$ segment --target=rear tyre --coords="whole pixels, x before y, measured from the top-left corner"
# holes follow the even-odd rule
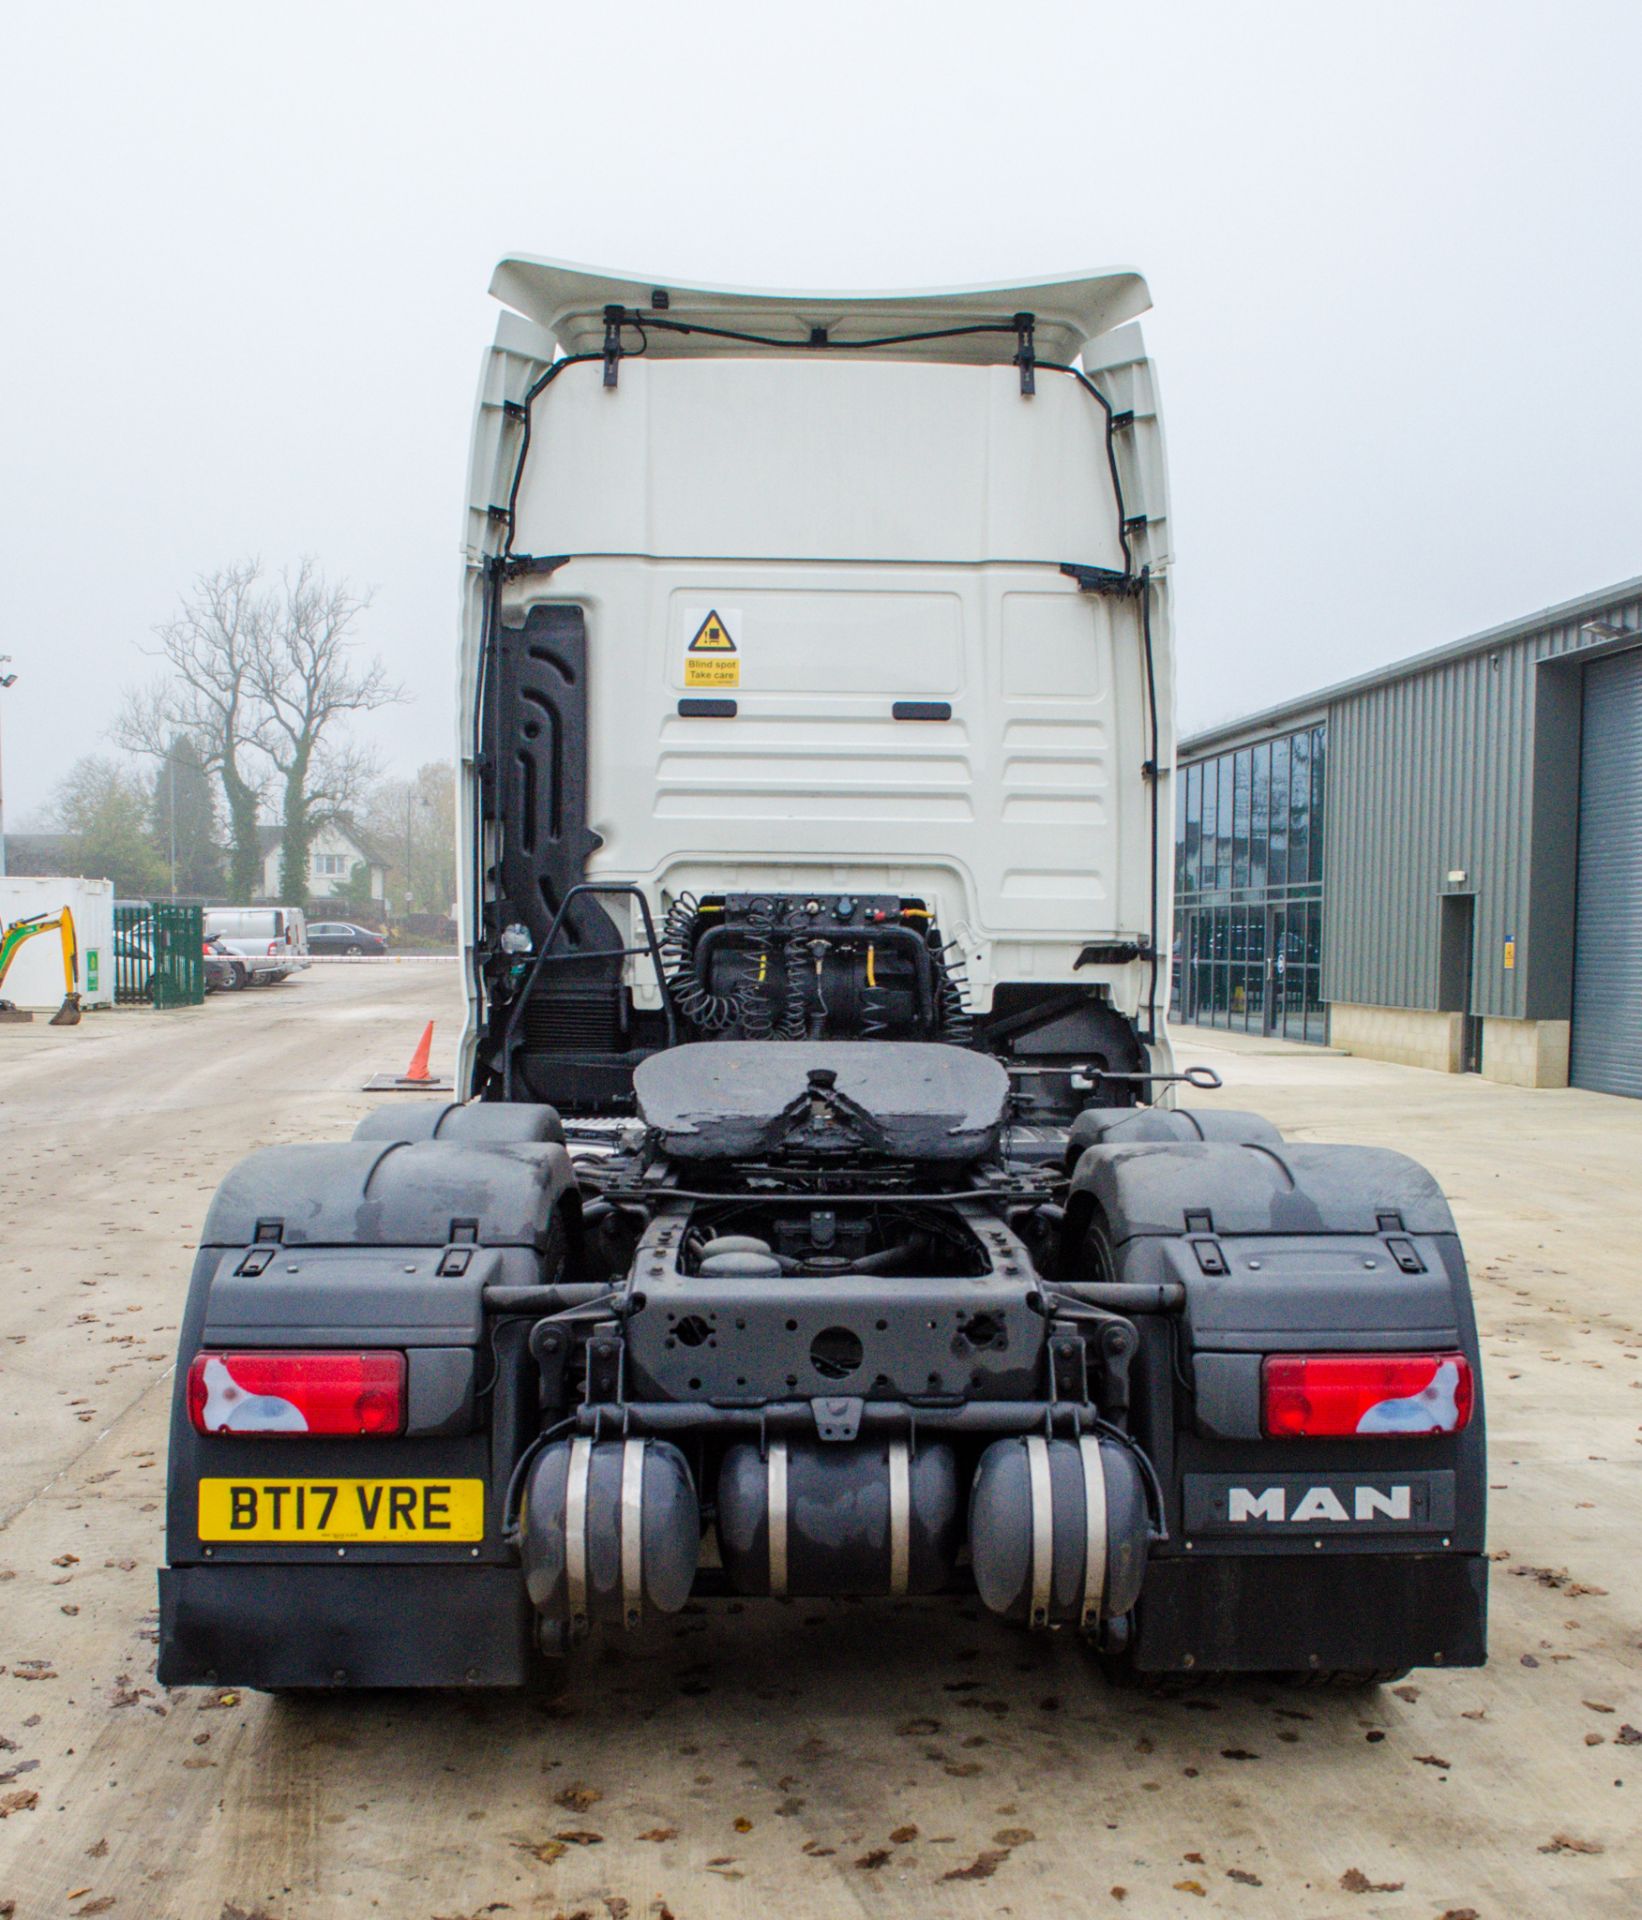
[[[1097,1663],[1107,1683],[1116,1690],[1149,1694],[1155,1697],[1169,1698],[1198,1694],[1223,1687],[1248,1676],[1215,1669],[1158,1672],[1137,1670],[1125,1655],[1097,1654]]]
[[[1380,1668],[1340,1669],[1277,1673],[1272,1678],[1297,1688],[1346,1694],[1367,1692],[1405,1678],[1412,1669],[1406,1667],[1399,1669]]]
[[[243,965],[235,964],[230,969],[227,984],[229,989],[233,991],[240,991],[244,989],[249,981],[247,971]]]
[[[357,944],[353,944],[348,946],[345,950],[348,956],[353,957],[362,957],[363,953],[362,947]]]

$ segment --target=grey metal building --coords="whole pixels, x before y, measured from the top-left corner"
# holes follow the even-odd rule
[[[1633,580],[1181,741],[1176,791],[1175,1018],[1333,1044],[1379,1057],[1534,1086],[1574,1085],[1642,1097],[1642,580]]]

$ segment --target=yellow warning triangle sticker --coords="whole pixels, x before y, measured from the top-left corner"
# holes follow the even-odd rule
[[[719,615],[714,610],[709,612],[686,650],[692,653],[713,652],[736,652],[735,644]]]

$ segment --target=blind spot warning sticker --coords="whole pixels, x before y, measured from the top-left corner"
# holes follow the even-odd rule
[[[740,658],[733,631],[740,626],[739,613],[722,614],[716,609],[708,609],[703,615],[699,609],[686,610],[685,631],[691,636],[687,643],[684,670],[684,683],[687,688],[733,689],[739,687]]]

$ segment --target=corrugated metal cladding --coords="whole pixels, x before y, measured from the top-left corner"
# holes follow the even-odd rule
[[[1591,663],[1585,670],[1578,868],[1578,903],[1571,1074],[1573,1085],[1642,1098],[1642,650]]]
[[[1577,675],[1569,684],[1576,703],[1567,748],[1542,755],[1536,783],[1536,714],[1547,706],[1540,663],[1593,645],[1581,623],[1596,617],[1587,603],[1569,620],[1333,698],[1329,705],[1330,786],[1325,851],[1325,915],[1322,989],[1324,1000],[1428,1009],[1438,1007],[1439,898],[1450,891],[1477,895],[1471,1011],[1482,1016],[1567,1019],[1572,876],[1546,857],[1559,809],[1547,800],[1546,785],[1577,779]],[[1642,621],[1642,599],[1608,605],[1599,616],[1620,627]],[[1464,882],[1448,883],[1449,872],[1463,872]]]

